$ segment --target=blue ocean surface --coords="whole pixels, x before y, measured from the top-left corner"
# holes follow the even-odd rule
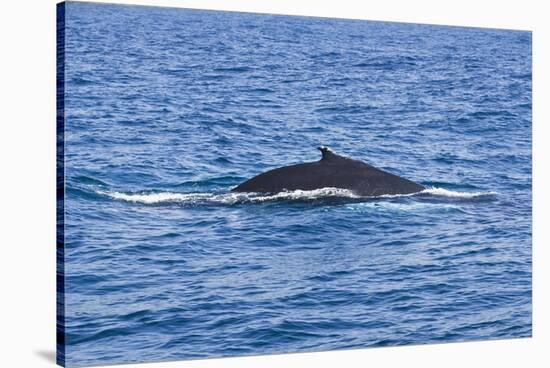
[[[526,337],[532,335],[531,252],[531,32],[237,13],[69,2],[66,6],[65,137],[65,262],[66,364],[72,366],[183,359]],[[426,186],[427,190],[415,195],[363,199],[331,188],[275,194],[230,193],[237,184],[268,169],[319,159],[318,145],[327,145],[335,152],[361,160]]]

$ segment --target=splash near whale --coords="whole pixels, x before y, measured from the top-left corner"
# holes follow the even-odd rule
[[[317,161],[292,165],[274,169],[258,175],[244,182],[231,190],[235,192],[278,193],[287,191],[304,190],[309,191],[324,188],[334,188],[347,189],[360,196],[375,196],[418,193],[426,189],[425,187],[412,181],[387,172],[361,161],[337,154],[328,148],[323,146],[318,147],[323,157]]]

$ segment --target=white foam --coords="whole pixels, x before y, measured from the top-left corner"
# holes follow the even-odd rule
[[[469,199],[478,197],[482,196],[495,195],[498,193],[494,192],[462,192],[449,190],[441,188],[437,188],[429,188],[419,193],[431,194],[430,195],[447,197],[454,198],[458,198]]]
[[[188,203],[190,204],[202,202],[224,204],[247,203],[257,203],[281,200],[312,200],[331,197],[360,198],[351,191],[345,189],[335,188],[322,188],[309,191],[302,190],[288,191],[282,192],[272,195],[268,195],[257,193],[240,193],[232,192],[216,194],[214,193],[181,193],[169,192],[147,193],[135,193],[131,194],[119,192],[98,192],[99,194],[106,195],[114,199],[131,202],[147,204],[172,203]]]
[[[305,190],[284,191],[273,195],[261,195],[256,197],[252,197],[253,200],[260,202],[276,200],[311,200],[323,198],[328,198],[332,197],[339,198],[362,198],[353,192],[347,189],[335,188],[327,187],[309,191]]]
[[[161,203],[165,202],[186,201],[192,199],[197,199],[202,195],[197,193],[195,194],[191,193],[187,194],[179,193],[163,192],[159,193],[139,194],[130,194],[119,192],[99,192],[100,194],[104,194],[114,199],[126,201],[131,202],[135,202],[149,204]],[[208,194],[204,194],[204,196],[208,196]]]
[[[327,187],[314,190],[303,190],[285,191],[271,195],[267,195],[260,193],[239,193],[235,192],[219,193],[188,193],[166,192],[144,193],[136,193],[110,192],[98,191],[99,194],[105,195],[117,200],[147,204],[176,203],[185,203],[189,204],[204,203],[222,204],[249,203],[258,203],[283,200],[297,201],[312,200],[327,198],[372,199],[378,198],[383,199],[405,197],[427,194],[428,195],[462,199],[470,199],[482,196],[497,194],[493,192],[463,192],[453,191],[441,188],[429,188],[417,193],[408,194],[384,195],[373,197],[361,197],[350,190],[338,188]]]

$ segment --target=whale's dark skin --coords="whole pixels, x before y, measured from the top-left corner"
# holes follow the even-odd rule
[[[352,190],[358,196],[373,196],[416,193],[426,189],[422,186],[414,182],[384,171],[361,161],[338,155],[326,147],[319,147],[323,157],[318,161],[287,166],[271,170],[254,177],[240,184],[231,191],[236,192],[254,192],[275,194],[283,191],[304,190],[312,190],[329,187]]]

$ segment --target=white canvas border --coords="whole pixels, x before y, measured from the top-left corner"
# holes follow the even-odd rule
[[[2,297],[1,310],[3,353],[0,358],[3,367],[52,367],[55,344],[55,5],[55,0],[4,1],[0,14],[2,97],[0,145],[2,168],[1,186],[2,200],[1,263]],[[235,0],[231,1],[209,0],[160,0],[156,1],[117,0],[104,2],[317,16],[529,30],[533,31],[533,147],[534,225],[533,229],[534,263],[534,293],[533,338],[525,339],[324,352],[148,364],[131,366],[158,367],[210,368],[227,367],[332,367],[342,365],[350,367],[378,366],[439,367],[489,366],[493,367],[542,366],[548,361],[549,325],[549,302],[547,281],[550,277],[546,261],[550,259],[548,241],[549,196],[545,191],[549,184],[546,158],[550,157],[548,139],[549,99],[549,28],[544,3],[540,1],[471,1],[389,0],[370,3],[350,0],[329,1],[325,0]]]

